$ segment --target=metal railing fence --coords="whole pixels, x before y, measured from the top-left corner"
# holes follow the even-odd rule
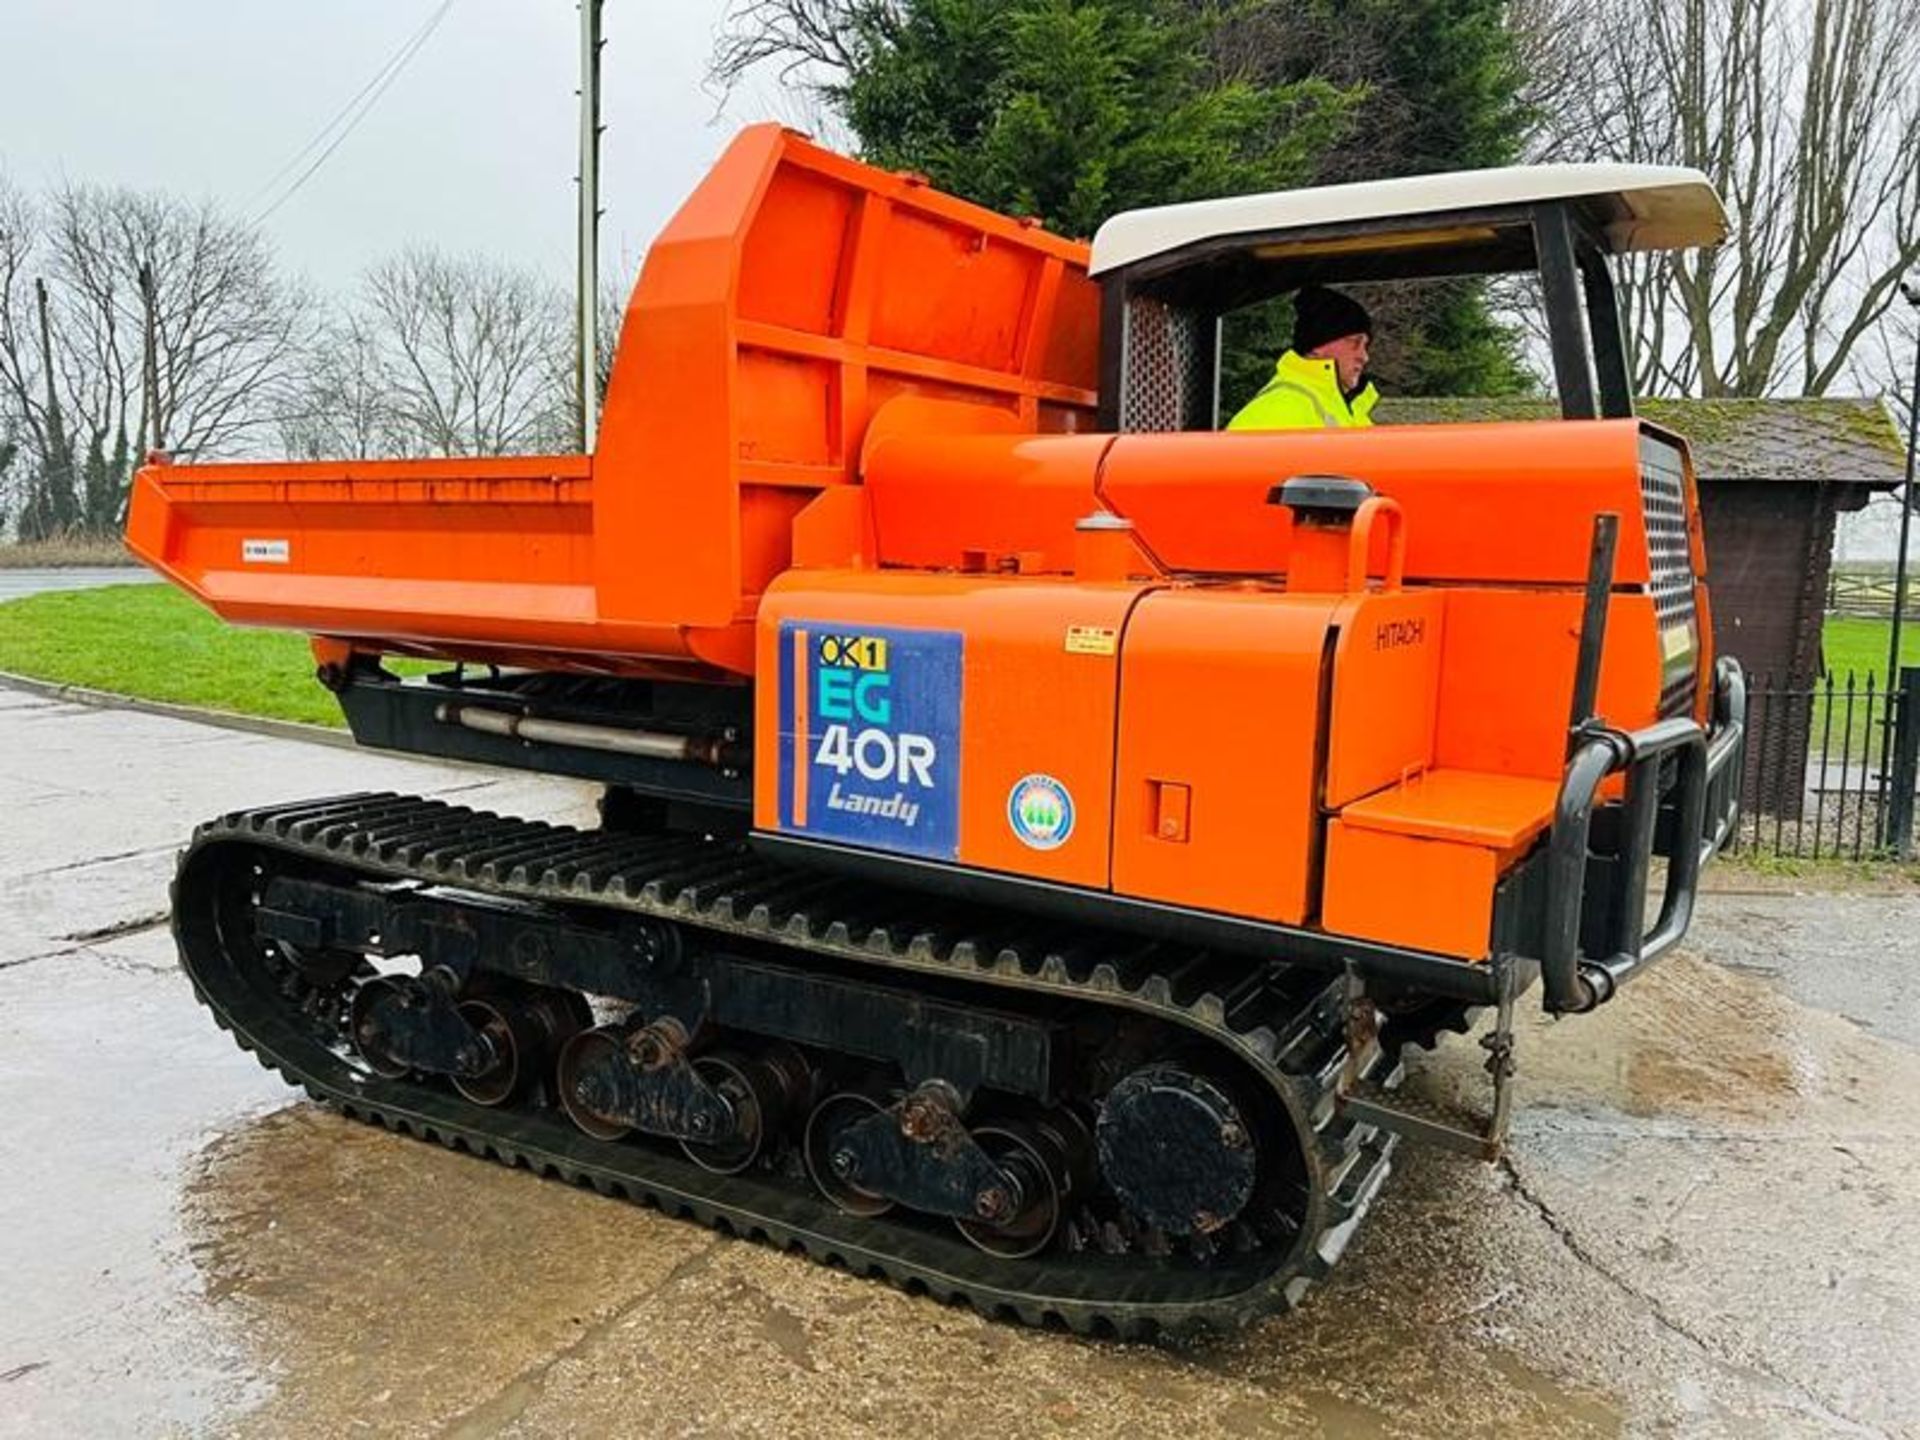
[[[1891,687],[1878,674],[1825,674],[1811,687],[1782,686],[1766,676],[1757,677],[1750,687],[1747,751],[1740,792],[1742,819],[1728,850],[1806,859],[1913,859],[1916,852],[1915,814],[1920,765],[1920,667],[1908,667]]]

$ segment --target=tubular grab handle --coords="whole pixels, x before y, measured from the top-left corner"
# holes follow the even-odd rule
[[[1346,590],[1349,594],[1366,591],[1375,524],[1388,526],[1388,553],[1383,589],[1396,592],[1402,585],[1405,561],[1406,540],[1404,512],[1395,500],[1377,495],[1367,498],[1357,509],[1353,517],[1349,545]]]
[[[1583,1013],[1605,1002],[1622,984],[1663,955],[1685,935],[1691,920],[1701,869],[1731,834],[1737,818],[1737,780],[1744,743],[1746,684],[1737,662],[1724,658],[1716,668],[1714,726],[1710,735],[1689,718],[1668,719],[1633,733],[1598,728],[1576,746],[1564,773],[1548,844],[1548,891],[1541,966],[1546,1009],[1558,1013]],[[1581,943],[1591,821],[1599,788],[1610,775],[1626,773],[1619,874],[1610,928],[1599,955],[1585,954]],[[1662,777],[1670,756],[1673,765],[1671,849],[1659,913],[1651,929],[1643,932],[1645,900],[1662,804]]]

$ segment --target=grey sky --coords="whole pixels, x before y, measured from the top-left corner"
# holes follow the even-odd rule
[[[265,207],[260,188],[346,103],[436,7],[430,0],[0,0],[0,168],[31,189],[64,177],[207,195],[248,216]],[[415,240],[496,253],[570,279],[573,249],[578,13],[571,0],[456,0],[444,22],[350,138],[265,225],[285,261],[327,288],[345,288],[365,263]],[[603,252],[611,266],[639,252],[741,124],[769,115],[798,113],[771,83],[733,100],[719,118],[701,77],[725,0],[607,0],[604,65]]]

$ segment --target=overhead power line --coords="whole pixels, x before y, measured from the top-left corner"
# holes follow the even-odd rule
[[[456,0],[441,0],[422,24],[412,32],[364,85],[295,155],[255,192],[254,200],[269,192],[308,158],[312,157],[270,204],[253,217],[253,223],[261,224],[292,198],[353,132],[445,19]]]
[[[354,96],[298,151],[248,197],[246,204],[250,206],[268,194],[311,153],[323,144],[383,80],[403,61],[403,57],[420,43],[449,7],[442,3],[383,63]]]

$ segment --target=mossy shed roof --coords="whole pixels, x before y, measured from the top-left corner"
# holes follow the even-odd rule
[[[1892,489],[1904,481],[1905,451],[1888,407],[1878,399],[1821,397],[1772,399],[1646,399],[1636,405],[1642,417],[1685,436],[1692,448],[1697,474],[1707,481],[1771,481],[1852,484],[1876,490]],[[1375,416],[1382,423],[1409,424],[1505,420],[1545,420],[1559,417],[1557,401],[1528,398],[1388,398],[1381,400]]]

